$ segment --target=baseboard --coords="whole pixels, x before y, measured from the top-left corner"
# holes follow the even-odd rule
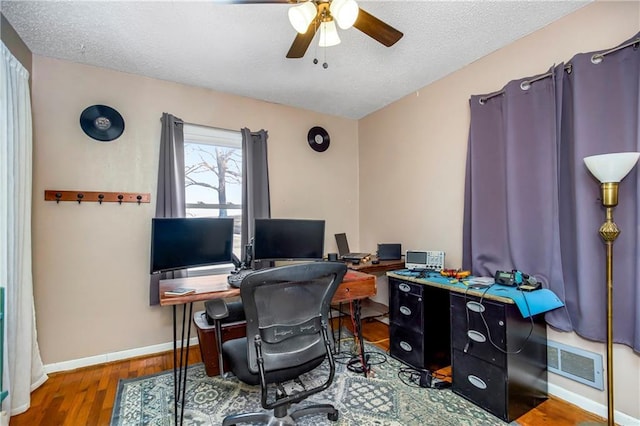
[[[116,352],[99,355],[44,365],[44,369],[47,374],[56,372],[67,371],[90,366],[128,359],[141,356],[151,355],[157,353],[169,351],[173,351],[173,342],[165,343]],[[199,345],[197,336],[190,339],[190,346]],[[193,349],[198,350],[198,348],[190,348]]]
[[[608,413],[607,407],[594,401],[572,392],[553,384],[549,383],[548,386],[548,393],[562,400],[577,406],[584,410],[605,418],[607,417]],[[616,424],[623,426],[640,426],[640,420],[616,410],[614,415]]]

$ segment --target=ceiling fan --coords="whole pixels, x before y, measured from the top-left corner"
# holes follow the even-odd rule
[[[324,47],[332,46],[341,43],[336,28],[336,22],[341,29],[356,28],[377,41],[388,47],[393,45],[402,38],[403,33],[360,8],[354,0],[230,0],[234,3],[279,3],[296,4],[289,9],[289,20],[298,33],[295,38],[286,56],[288,58],[302,58],[306,52],[317,31],[320,30],[319,46]]]

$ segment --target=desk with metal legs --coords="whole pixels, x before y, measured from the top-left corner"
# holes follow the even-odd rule
[[[160,306],[172,306],[173,312],[174,368],[174,417],[176,425],[182,424],[184,416],[184,406],[183,402],[186,394],[186,384],[190,334],[193,303],[219,298],[235,297],[240,295],[240,289],[228,286],[226,274],[205,276],[160,280]],[[331,303],[349,302],[354,300],[354,306],[359,307],[359,300],[376,295],[376,277],[365,273],[349,270],[344,277],[333,298]],[[164,294],[168,291],[181,287],[195,289],[194,293],[181,296],[172,296]],[[178,322],[178,305],[182,305],[182,322],[181,335],[179,341],[177,336]],[[361,356],[364,360],[364,347],[361,335],[358,331],[360,342]],[[359,309],[355,308],[354,316],[357,324],[360,325],[359,316]],[[180,414],[178,417],[178,408],[180,408]]]

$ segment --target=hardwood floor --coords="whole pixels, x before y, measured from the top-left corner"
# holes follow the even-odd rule
[[[119,380],[147,375],[172,369],[172,352],[167,352],[154,355],[94,366],[67,372],[51,374],[49,379],[32,394],[31,408],[25,413],[11,417],[10,426],[28,426],[41,425],[45,426],[78,425],[109,425],[116,392]],[[562,426],[578,425],[582,422],[596,422],[602,419],[563,401],[550,397],[549,399],[517,420],[520,425],[525,426],[547,425]],[[363,324],[363,336],[386,351],[389,347],[388,326],[376,320],[365,320]],[[190,352],[189,364],[201,362],[199,350],[195,345]]]

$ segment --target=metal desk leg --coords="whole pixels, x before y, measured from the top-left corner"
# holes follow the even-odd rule
[[[191,325],[189,321],[192,315],[192,303],[188,303],[189,316],[186,315],[187,310],[187,306],[183,304],[182,319],[182,327],[180,341],[180,347],[177,346],[177,307],[173,304],[173,339],[174,361],[173,365],[174,375],[174,419],[176,425],[182,425],[184,416],[184,404],[186,392],[186,384],[189,354],[189,346]],[[178,423],[178,406],[180,406],[180,419]],[[185,327],[187,336],[185,345]],[[180,354],[178,360],[178,349]]]
[[[368,366],[365,353],[364,340],[362,334],[361,307],[361,301],[358,299],[352,301],[353,305],[353,312],[355,327],[355,335],[359,342],[360,348],[360,361],[362,364],[362,368],[364,376],[367,377],[368,371]]]

